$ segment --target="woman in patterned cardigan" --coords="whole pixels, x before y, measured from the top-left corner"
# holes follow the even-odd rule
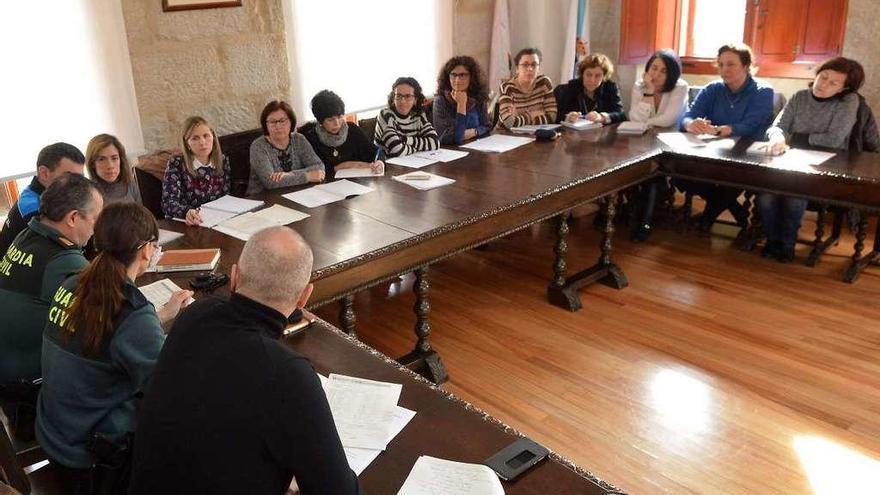
[[[218,137],[205,119],[201,117],[195,116],[187,119],[182,127],[180,146],[183,154],[170,158],[164,176],[161,206],[165,217],[184,219],[187,225],[200,225],[202,221],[198,210],[201,205],[227,195],[230,190],[230,166],[227,158],[222,154]]]

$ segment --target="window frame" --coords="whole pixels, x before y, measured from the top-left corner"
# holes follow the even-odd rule
[[[800,44],[795,46],[794,60],[782,62],[762,60],[762,47],[755,45],[758,40],[757,23],[762,16],[760,12],[768,12],[772,5],[773,0],[747,0],[744,27],[742,41],[753,49],[755,57],[752,65],[757,68],[757,75],[764,77],[776,77],[802,79],[813,79],[816,67],[825,59],[840,55],[842,51],[847,19],[848,0],[836,0],[842,3],[839,16],[829,21],[836,30],[837,38],[829,41],[829,51],[815,55],[803,55]],[[689,55],[693,49],[693,23],[697,0],[689,0],[686,12],[682,0],[675,0],[675,28],[668,31],[672,36],[658,37],[654,40],[656,49],[671,46],[677,48],[681,47],[682,35],[686,52],[680,57],[685,74],[716,75],[717,71],[714,58]],[[823,0],[804,0],[806,3],[799,16],[790,20],[797,23],[798,42],[802,44],[806,35],[809,12],[812,6],[811,2]],[[629,31],[626,25],[627,17],[621,16],[621,63],[637,63],[645,61],[623,56],[628,47],[622,45],[627,42]],[[659,24],[663,22],[656,10],[645,14],[653,16],[652,23]],[[683,21],[683,15],[688,15],[686,26]],[[631,0],[624,0],[624,10]],[[659,4],[662,0],[656,0]]]

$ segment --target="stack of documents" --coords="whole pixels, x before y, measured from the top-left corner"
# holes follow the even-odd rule
[[[484,138],[478,139],[460,147],[471,149],[479,151],[502,153],[516,148],[523,145],[533,142],[534,138],[529,138],[503,135],[499,134],[495,134]]]
[[[417,169],[429,165],[439,162],[449,162],[466,156],[469,152],[444,149],[436,149],[438,150],[425,151],[403,156],[394,157],[386,160],[386,163]]]
[[[310,217],[310,215],[299,211],[276,204],[268,208],[254,212],[249,212],[229,219],[215,226],[214,229],[236,238],[246,241],[255,233],[266,228],[285,225]]]
[[[425,172],[416,171],[393,177],[394,180],[404,183],[420,190],[429,190],[435,188],[440,187],[454,183],[454,179],[448,178]]]
[[[364,194],[373,191],[374,188],[343,179],[328,183],[317,185],[306,189],[282,195],[283,197],[308,208],[312,208],[343,200],[349,196],[354,196]]]
[[[455,495],[503,495],[504,491],[498,478],[494,471],[485,465],[455,462],[428,456],[420,456],[397,495],[430,495],[434,494]]]
[[[329,379],[320,376],[349,465],[356,475],[360,475],[368,466],[404,428],[414,416],[416,412],[397,405],[402,385],[375,381],[335,374],[331,374]]]

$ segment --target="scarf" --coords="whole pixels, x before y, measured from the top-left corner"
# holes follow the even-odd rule
[[[339,147],[347,140],[348,127],[348,123],[345,121],[337,134],[331,134],[324,129],[319,122],[315,127],[318,139],[323,145],[334,148]]]

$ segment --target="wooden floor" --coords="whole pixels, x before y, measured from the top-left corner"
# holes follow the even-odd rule
[[[435,265],[430,271],[433,341],[452,376],[446,388],[631,493],[708,493],[815,494],[880,493],[880,267],[872,267],[852,286],[839,280],[853,243],[850,237],[812,269],[802,265],[808,247],[799,247],[797,263],[785,265],[736,250],[724,232],[709,237],[660,229],[646,244],[630,244],[624,231],[615,237],[615,259],[629,277],[630,287],[619,291],[601,285],[582,290],[584,310],[573,314],[545,303],[545,288],[551,274],[552,228],[546,223]],[[390,356],[402,355],[413,346],[411,277],[358,295],[356,304],[359,338]],[[572,224],[569,267],[584,267],[594,262],[598,249],[598,234],[585,217]],[[319,315],[336,322],[335,305],[320,309]],[[814,227],[805,221],[803,235]]]

